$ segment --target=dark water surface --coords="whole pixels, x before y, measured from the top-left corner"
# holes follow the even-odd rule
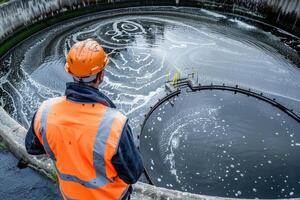
[[[58,187],[51,181],[47,178],[40,175],[36,172],[30,168],[22,169],[17,169],[17,160],[8,152],[4,150],[0,150],[0,161],[1,165],[0,170],[0,178],[1,176],[0,185],[0,195],[1,200],[26,200],[33,199],[38,200],[36,199],[43,200],[56,200],[61,199]]]
[[[181,94],[171,103],[167,101],[159,106],[150,116],[142,130],[141,141],[141,150],[147,170],[156,185],[186,191],[210,195],[249,198],[287,198],[300,196],[300,156],[300,124],[277,108],[253,97],[226,91],[215,91],[211,90]]]
[[[169,12],[148,12],[141,8],[136,8],[129,11],[123,10],[113,12],[101,13],[79,18],[51,27],[29,38],[0,60],[0,103],[10,114],[24,126],[28,128],[32,116],[36,109],[44,99],[64,94],[65,82],[72,80],[64,71],[65,56],[69,49],[75,42],[92,36],[103,45],[110,56],[110,63],[106,70],[106,77],[100,89],[113,100],[122,111],[129,116],[135,136],[139,134],[144,115],[152,104],[164,95],[164,82],[176,72],[180,72],[182,77],[193,72],[198,72],[200,83],[224,83],[251,88],[277,99],[288,107],[300,114],[300,71],[298,67],[285,57],[294,51],[288,48],[274,35],[250,24],[222,15],[204,10],[195,9],[195,15],[179,14],[184,9],[166,8]],[[287,139],[286,134],[279,124],[275,124],[273,131],[270,124],[263,129],[255,129],[257,121],[253,120],[254,116],[243,118],[246,112],[236,112],[230,119],[230,125],[240,123],[239,127],[225,129],[227,134],[240,133],[247,138],[236,137],[238,144],[244,140],[252,145],[259,140],[265,131],[265,141],[276,140],[276,147],[289,146],[278,152],[279,159],[271,160],[277,167],[277,161],[286,159],[283,152],[289,149],[294,153],[299,151],[299,129],[293,129],[294,143]],[[186,173],[200,173],[193,177],[197,177],[215,173],[223,179],[227,170],[226,166],[230,166],[227,160],[221,159],[217,160],[215,155],[223,155],[218,152],[212,155],[213,150],[211,145],[218,144],[228,145],[231,138],[212,137],[214,144],[206,137],[207,141],[197,140],[192,141],[205,142],[209,148],[193,149],[177,148],[177,153],[189,151],[200,156]],[[283,177],[275,181],[283,192],[275,193],[273,197],[294,197],[299,194],[299,176],[293,172],[286,173],[275,171],[284,176],[289,176],[286,185]],[[228,191],[224,189],[222,194],[214,193],[223,196],[236,196],[241,197],[254,196],[253,187],[259,192],[259,188],[244,185],[236,181],[230,181]],[[207,162],[208,171],[194,166],[198,163],[202,163],[209,157],[202,157],[203,150],[212,157],[212,164],[222,163],[223,167],[219,171]],[[265,112],[258,122],[269,124],[271,116],[276,117],[275,111],[267,105],[261,105],[261,112]],[[210,190],[197,190],[193,181],[186,181],[183,190],[213,194]],[[180,189],[175,175],[168,180],[162,179],[164,186],[168,184]],[[247,173],[248,181],[256,181],[260,175],[261,171],[257,172],[250,167],[252,176]],[[252,156],[261,156],[265,153],[262,143],[258,150],[248,152]],[[245,155],[239,149],[242,145],[237,145],[234,153],[240,160]],[[176,166],[180,166],[186,163],[185,157],[176,159]],[[252,109],[255,103],[246,99],[245,108]],[[206,131],[212,134],[214,121],[210,123]],[[203,131],[201,123],[197,121],[195,129]],[[268,162],[268,158],[262,159],[253,163],[259,164]],[[209,179],[203,178],[202,186],[211,183]],[[267,172],[262,180],[273,180]],[[168,166],[162,165],[169,170],[173,163],[167,160]],[[279,54],[278,49],[285,49],[286,55]],[[233,101],[238,101],[240,97],[234,96],[229,96]],[[244,174],[245,168],[233,168]],[[179,121],[178,128],[182,127],[183,119]],[[275,156],[273,149],[267,156]],[[289,128],[297,125],[292,124],[283,126]],[[281,143],[275,138],[284,137]],[[259,194],[265,194],[269,193],[269,189]],[[215,188],[220,188],[222,184],[217,184]],[[226,107],[225,102],[218,105]],[[247,120],[239,123],[240,118]],[[278,131],[279,136],[271,133]],[[206,134],[200,134],[198,140]],[[232,180],[234,174],[228,174]],[[210,107],[201,107],[199,109],[207,109]],[[122,15],[111,15],[120,12]],[[181,177],[192,177],[188,174]],[[277,192],[277,184],[273,186]],[[295,177],[290,182],[293,173]],[[229,148],[223,151],[230,152]],[[156,136],[161,137],[162,132]],[[155,175],[160,175],[159,170]],[[232,165],[237,166],[235,161]],[[293,150],[291,144],[295,145]],[[286,161],[287,165],[292,163]]]

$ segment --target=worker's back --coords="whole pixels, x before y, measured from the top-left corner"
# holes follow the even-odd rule
[[[42,105],[36,114],[34,128],[36,133],[40,133],[38,137],[45,149],[47,153],[55,162],[56,167],[61,189],[65,199],[100,199],[117,199],[121,198],[123,194],[127,192],[128,186],[118,175],[111,161],[117,150],[123,127],[126,122],[126,117],[116,110],[108,107],[100,103],[90,104],[85,104],[68,100],[64,97],[47,100]]]
[[[35,155],[47,153],[54,162],[56,168],[62,194],[65,199],[71,199],[88,200],[99,199],[103,200],[110,199],[128,199],[132,188],[131,185],[137,182],[143,171],[143,163],[137,148],[134,143],[132,132],[128,122],[125,116],[115,109],[116,107],[111,100],[98,90],[100,85],[104,80],[104,69],[107,65],[109,61],[108,56],[98,42],[92,39],[89,39],[75,43],[68,53],[65,69],[73,77],[74,83],[67,83],[66,87],[65,96],[45,101],[34,116],[31,125],[26,135],[25,144],[28,153]]]

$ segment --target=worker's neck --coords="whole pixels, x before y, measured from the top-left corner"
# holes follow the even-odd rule
[[[94,83],[90,85],[92,87],[98,89],[100,84],[98,83]]]
[[[92,83],[91,82],[91,86],[97,89],[98,89],[101,83],[102,83],[102,79],[98,78],[97,77],[97,81]]]

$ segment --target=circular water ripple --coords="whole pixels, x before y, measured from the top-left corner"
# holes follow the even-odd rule
[[[110,56],[110,63],[106,70],[106,75],[104,83],[100,89],[115,101],[120,109],[132,118],[134,129],[138,127],[145,110],[141,109],[149,106],[154,101],[158,99],[158,94],[162,93],[163,84],[175,71],[179,71],[183,76],[189,73],[195,72],[199,73],[201,82],[214,82],[238,84],[253,88],[278,96],[295,108],[299,107],[300,71],[280,55],[276,54],[274,50],[260,41],[277,40],[265,34],[259,29],[235,20],[224,21],[227,17],[220,15],[207,16],[207,12],[203,11],[202,15],[194,18],[186,18],[171,16],[125,16],[108,19],[100,14],[83,18],[50,28],[25,41],[1,60],[1,90],[3,94],[1,100],[2,104],[16,119],[27,127],[33,112],[43,99],[63,94],[64,88],[64,83],[72,79],[65,73],[63,68],[66,55],[69,49],[75,42],[91,37],[101,42]],[[254,30],[260,38],[250,37]]]

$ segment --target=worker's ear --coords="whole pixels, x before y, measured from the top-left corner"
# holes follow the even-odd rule
[[[104,71],[100,71],[102,72],[99,72],[97,76],[97,80],[98,84],[101,84],[104,78]]]
[[[100,82],[102,82],[104,78],[104,70],[100,72],[99,75]]]

